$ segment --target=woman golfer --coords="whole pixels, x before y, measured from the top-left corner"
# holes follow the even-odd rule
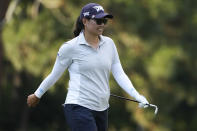
[[[83,7],[79,17],[78,18],[76,24],[76,28],[74,31],[75,38],[71,40],[64,43],[59,49],[55,63],[51,73],[46,77],[35,92],[34,94],[29,95],[27,99],[27,103],[29,107],[33,107],[37,105],[41,97],[60,77],[66,69],[68,69],[70,78],[68,91],[65,102],[64,107],[64,111],[67,123],[72,131],[107,131],[108,125],[108,113],[109,101],[110,93],[109,82],[110,73],[112,72],[113,76],[117,82],[129,95],[133,97],[140,102],[140,107],[145,107],[148,102],[145,97],[141,95],[136,91],[131,82],[127,76],[124,72],[121,65],[116,47],[112,39],[108,37],[102,35],[106,23],[108,19],[112,19],[114,17],[112,15],[105,13],[103,8],[101,5],[94,3],[89,3]]]

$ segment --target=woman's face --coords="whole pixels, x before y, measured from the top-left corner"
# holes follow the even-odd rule
[[[84,26],[86,31],[88,31],[90,33],[99,36],[97,35],[102,35],[102,34],[104,30],[106,22],[107,24],[107,19],[103,18],[99,19],[83,19]]]

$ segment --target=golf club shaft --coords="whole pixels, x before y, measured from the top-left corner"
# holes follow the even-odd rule
[[[122,99],[135,102],[137,103],[141,103],[139,101],[127,98],[113,94],[110,94],[111,96]]]

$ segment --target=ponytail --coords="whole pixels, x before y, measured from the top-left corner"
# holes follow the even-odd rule
[[[73,32],[74,36],[76,37],[80,34],[81,30],[85,29],[84,28],[84,26],[82,20],[81,18],[80,20],[80,15],[77,19],[75,26],[75,28]]]

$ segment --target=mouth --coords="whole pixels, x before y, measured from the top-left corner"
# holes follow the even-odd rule
[[[101,28],[97,30],[102,31],[104,30]]]
[[[100,32],[104,30],[103,28],[98,28],[97,30]]]

